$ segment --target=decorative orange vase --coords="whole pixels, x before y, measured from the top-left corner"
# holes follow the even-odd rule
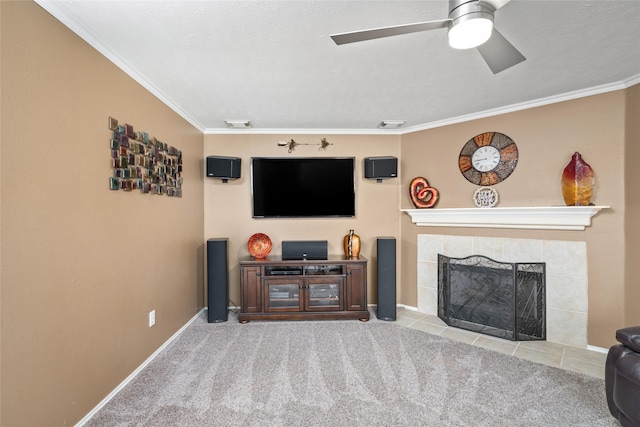
[[[588,206],[592,197],[595,180],[595,175],[590,165],[586,163],[578,152],[575,152],[571,160],[564,170],[561,181],[562,185],[562,193],[566,206]]]
[[[345,256],[350,258],[353,257],[358,257],[361,247],[360,238],[358,235],[354,234],[354,230],[350,230],[348,235],[344,236],[344,250]]]

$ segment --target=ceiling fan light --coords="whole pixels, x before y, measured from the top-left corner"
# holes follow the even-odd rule
[[[491,36],[493,28],[493,23],[491,19],[480,17],[477,18],[467,19],[457,23],[455,21],[448,33],[449,43],[451,47],[458,49],[467,49],[476,47],[486,42]]]

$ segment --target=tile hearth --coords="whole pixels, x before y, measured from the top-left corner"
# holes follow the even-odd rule
[[[606,353],[544,341],[515,342],[492,337],[447,326],[442,320],[435,316],[404,308],[398,306],[396,323],[401,326],[412,328],[451,339],[534,362],[603,379],[605,370]]]

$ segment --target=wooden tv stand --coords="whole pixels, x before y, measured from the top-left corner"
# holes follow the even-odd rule
[[[370,315],[367,306],[367,261],[365,257],[349,258],[342,256],[331,256],[326,260],[283,260],[279,257],[268,257],[262,260],[258,260],[251,257],[239,260],[241,279],[241,312],[238,317],[240,323],[246,323],[252,320],[285,320],[356,319],[368,322]]]

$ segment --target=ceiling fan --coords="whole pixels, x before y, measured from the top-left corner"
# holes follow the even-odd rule
[[[503,35],[493,27],[494,12],[506,4],[511,0],[449,0],[449,14],[447,19],[378,28],[335,34],[330,36],[337,45],[357,42],[380,38],[443,28],[449,28],[448,36],[450,46],[459,49],[466,49],[476,47],[494,75],[521,62],[526,59]]]

